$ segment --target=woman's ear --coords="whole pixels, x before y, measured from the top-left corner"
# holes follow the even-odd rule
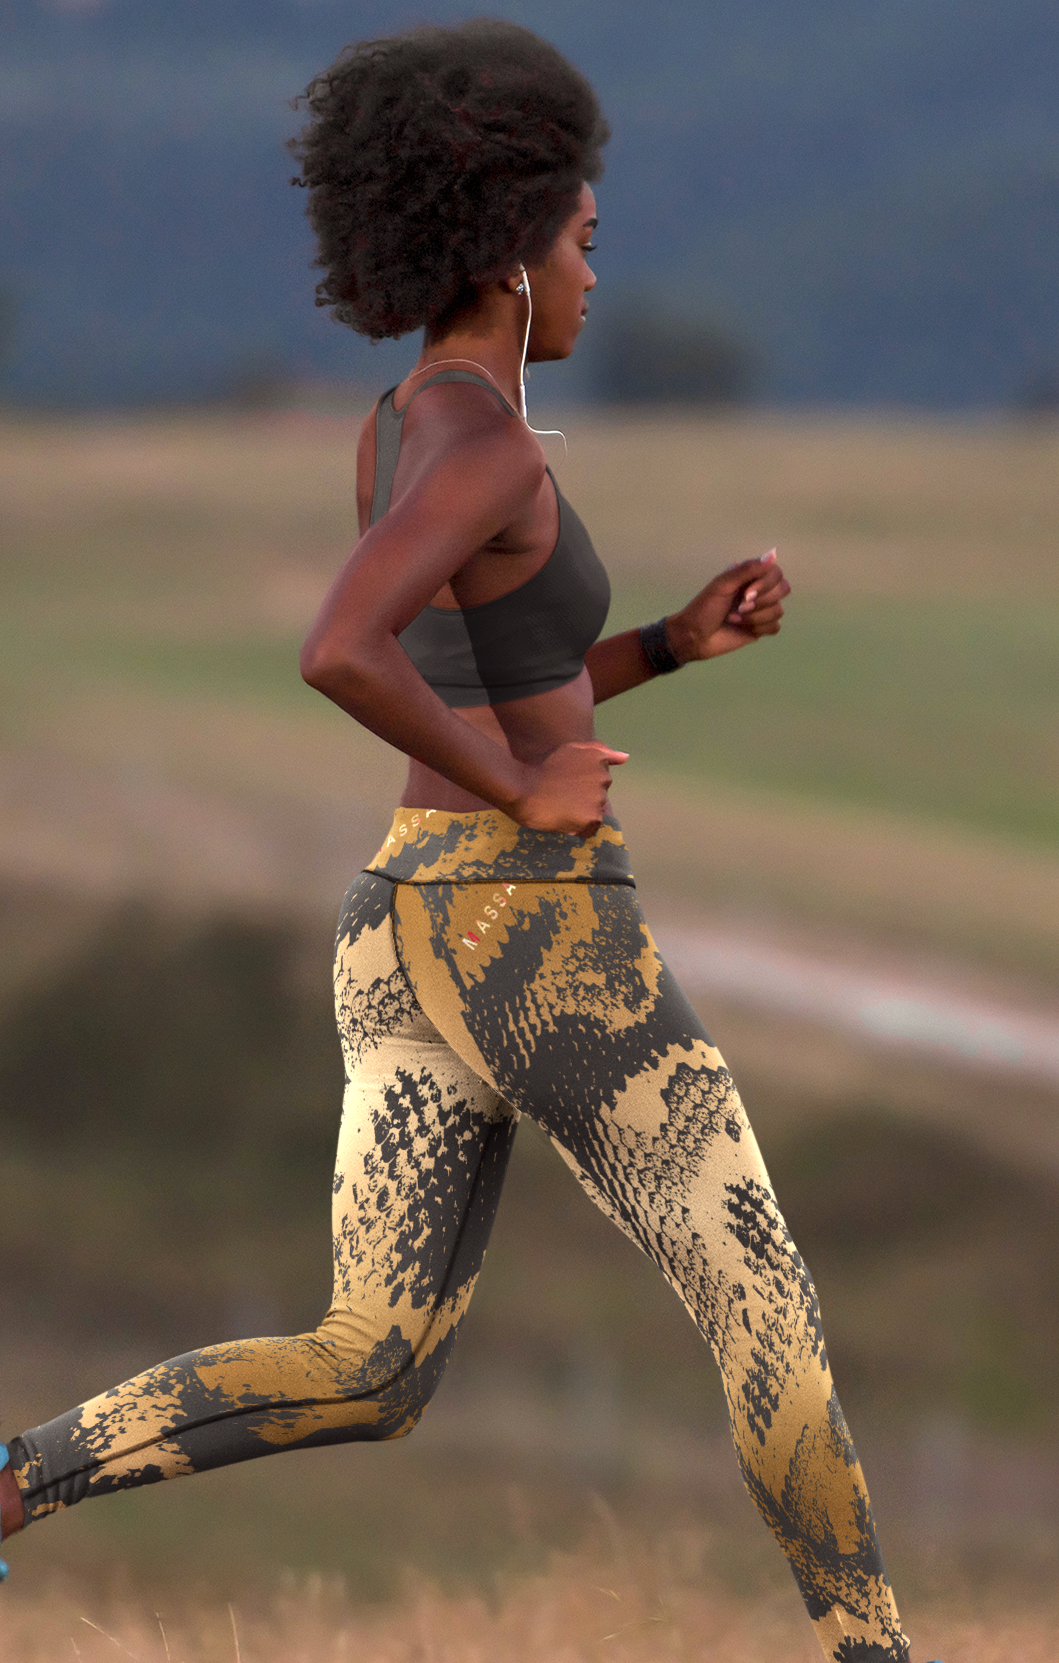
[[[508,291],[517,294],[524,294],[526,290],[526,284],[525,280],[526,274],[524,265],[520,265],[518,273],[510,275],[506,280]]]

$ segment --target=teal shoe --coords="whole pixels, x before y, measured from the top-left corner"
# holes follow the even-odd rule
[[[0,1443],[0,1472],[9,1465],[10,1458],[8,1450],[6,1445]],[[8,1578],[9,1568],[5,1561],[0,1558],[0,1583]],[[2,1530],[0,1530],[0,1539],[2,1539]]]

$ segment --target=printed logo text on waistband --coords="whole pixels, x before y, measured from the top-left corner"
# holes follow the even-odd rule
[[[475,931],[469,930],[460,938],[463,944],[474,950],[479,946],[484,935],[492,926],[492,922],[498,919],[499,914],[498,909],[508,906],[508,897],[515,891],[516,885],[511,883],[505,883],[491,896],[491,902],[482,909],[486,917],[475,921]]]
[[[421,823],[421,818],[418,814],[412,817],[407,824],[402,824],[397,827],[397,831],[401,837],[407,836],[410,827],[417,830]],[[398,841],[392,830],[387,839],[385,848]],[[423,812],[422,820],[439,811],[429,809]]]

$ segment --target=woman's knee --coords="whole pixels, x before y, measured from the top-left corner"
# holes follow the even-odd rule
[[[338,1393],[373,1409],[374,1437],[382,1441],[408,1436],[418,1424],[441,1379],[451,1345],[444,1343],[427,1348],[410,1343],[395,1325],[384,1335],[371,1332],[371,1324],[357,1312],[332,1308],[313,1336],[332,1358]]]
[[[424,1364],[413,1361],[396,1373],[373,1393],[372,1401],[379,1415],[377,1437],[381,1441],[390,1441],[409,1436],[418,1425],[438,1385],[440,1376]]]

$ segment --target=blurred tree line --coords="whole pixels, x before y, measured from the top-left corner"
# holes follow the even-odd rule
[[[592,392],[601,402],[616,404],[658,404],[715,407],[741,404],[750,396],[756,376],[757,358],[748,346],[715,322],[689,309],[682,311],[646,294],[630,295],[614,309],[608,310],[590,350]]]
[[[0,283],[0,392],[2,390],[9,366],[14,356],[19,309],[14,290]]]

